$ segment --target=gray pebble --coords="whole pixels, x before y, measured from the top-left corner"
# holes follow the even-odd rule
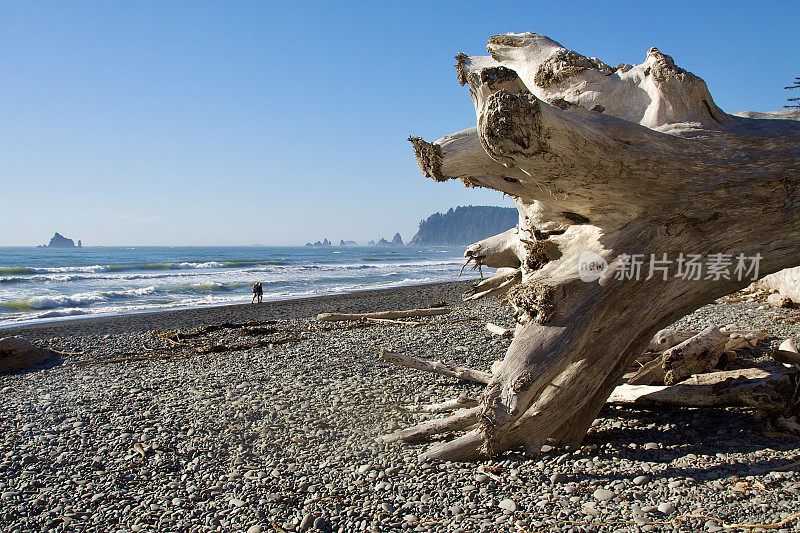
[[[511,499],[503,499],[498,503],[498,507],[506,511],[513,512],[517,511],[517,504]]]
[[[593,496],[596,500],[603,502],[607,501],[612,500],[615,496],[614,492],[606,489],[599,488],[594,491]]]
[[[306,531],[312,527],[315,518],[313,514],[307,513],[309,514],[305,514],[299,526],[300,531]]]
[[[671,502],[664,502],[660,504],[659,504],[657,508],[659,512],[660,512],[666,515],[672,514],[676,510],[675,505]]]

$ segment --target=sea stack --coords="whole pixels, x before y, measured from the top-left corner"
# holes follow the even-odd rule
[[[50,241],[47,247],[52,248],[75,248],[76,246],[73,240],[65,237],[60,234],[61,233],[56,232]]]

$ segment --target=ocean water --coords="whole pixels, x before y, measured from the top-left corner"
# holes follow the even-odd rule
[[[86,316],[199,307],[251,302],[251,285],[257,281],[262,282],[265,300],[296,298],[455,280],[463,262],[463,247],[391,247],[327,247],[88,247],[77,249],[56,249],[21,247],[0,247],[0,327]],[[475,277],[471,271],[464,277]]]

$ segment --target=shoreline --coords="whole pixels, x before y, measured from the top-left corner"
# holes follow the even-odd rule
[[[63,336],[81,336],[101,333],[108,334],[128,333],[158,329],[192,329],[219,322],[244,322],[258,320],[308,318],[322,312],[337,310],[336,305],[346,307],[349,312],[365,312],[378,310],[407,308],[402,302],[412,299],[418,303],[410,307],[425,307],[438,300],[446,300],[448,304],[457,305],[461,303],[460,294],[465,291],[472,280],[438,282],[379,289],[366,289],[343,293],[265,301],[261,304],[244,303],[215,305],[165,310],[149,310],[109,315],[85,315],[25,324],[0,326],[0,337],[19,335],[34,339],[44,339]]]

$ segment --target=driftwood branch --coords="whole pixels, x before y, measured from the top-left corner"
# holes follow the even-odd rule
[[[413,317],[423,317],[450,314],[453,310],[449,308],[425,308],[423,309],[418,309],[391,311],[386,311],[363,313],[335,313],[329,312],[317,314],[317,320],[322,321],[356,321],[364,319],[383,319],[390,320]]]
[[[522,275],[520,268],[499,268],[495,274],[490,278],[476,281],[472,285],[469,290],[462,295],[462,299],[465,301],[475,300],[491,296],[501,296],[507,293],[513,287],[521,282]]]
[[[377,443],[387,443],[400,441],[405,442],[411,442],[423,440],[442,433],[464,430],[476,424],[480,416],[481,411],[480,407],[472,407],[472,408],[460,410],[445,418],[429,420],[416,425],[387,435],[381,436],[375,439]]]
[[[778,348],[771,353],[773,359],[786,365],[800,365],[800,355],[792,339],[786,339]]]
[[[405,410],[412,412],[437,413],[452,411],[458,409],[476,407],[480,401],[463,395],[456,398],[435,404],[423,405],[418,405],[407,407]]]
[[[684,330],[676,330],[672,328],[666,328],[659,331],[650,342],[647,349],[648,352],[662,352],[679,344],[700,333],[700,331]],[[725,328],[720,328],[721,332],[729,334],[732,337],[744,337],[752,344],[766,338],[767,332],[763,330],[729,330]],[[728,347],[726,346],[726,351],[740,348]]]
[[[665,371],[664,384],[672,385],[681,381],[694,373],[706,372],[714,368],[723,352],[729,337],[721,332],[716,326],[710,326],[699,334],[665,351],[661,359],[661,367]]]
[[[514,335],[514,328],[504,328],[500,326],[493,323],[486,323],[486,329],[490,332],[503,338],[512,338]]]
[[[483,384],[487,384],[491,379],[491,373],[447,364],[440,361],[435,361],[425,360],[411,356],[400,354],[386,350],[381,350],[381,358],[383,361],[415,369],[439,374],[459,379]]]
[[[404,325],[411,326],[416,326],[421,324],[421,322],[411,321],[407,321],[391,319],[379,318],[372,318],[368,317],[363,320],[380,324]]]

